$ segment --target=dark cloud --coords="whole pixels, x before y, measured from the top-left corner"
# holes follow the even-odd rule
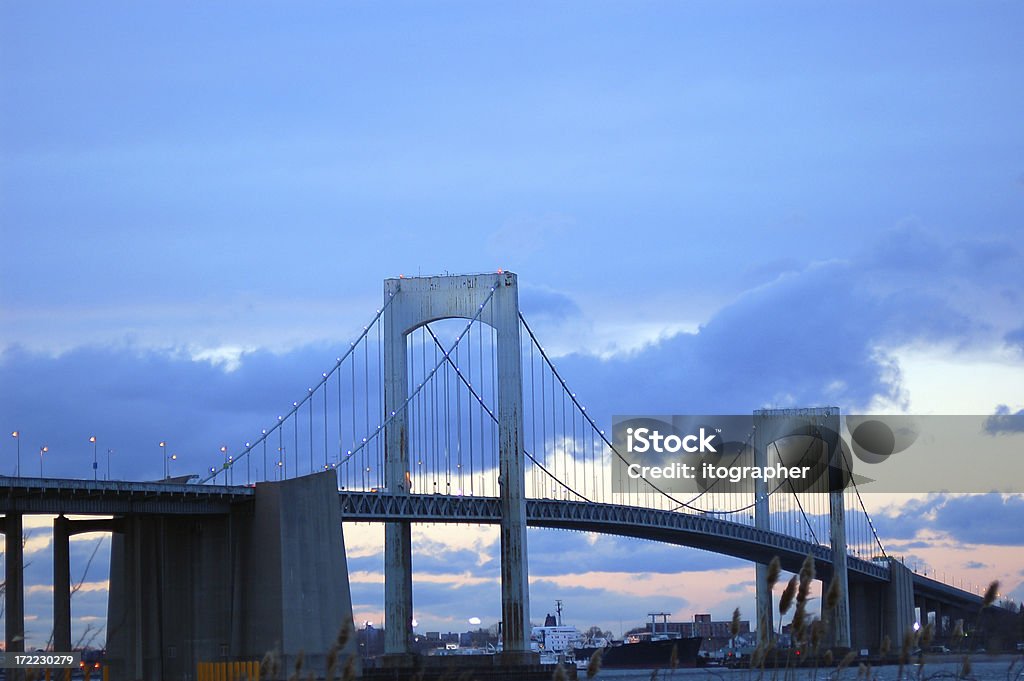
[[[459,549],[444,550],[433,547],[427,552],[420,543],[413,541],[413,571],[419,574],[456,574],[465,572],[479,578],[499,577],[501,568],[495,547],[495,560],[490,560],[478,565],[478,554],[474,551]],[[380,553],[372,556],[360,556],[348,558],[348,572],[364,571],[384,574],[384,554]]]
[[[982,279],[990,280],[1024,266],[1019,250],[1012,244],[976,243],[946,244],[918,228],[901,228],[849,259],[824,261],[782,275],[770,283],[748,292],[716,312],[693,334],[680,334],[626,356],[604,360],[578,354],[561,358],[558,364],[574,388],[603,419],[617,413],[744,413],[767,404],[780,406],[834,404],[850,409],[866,406],[876,396],[901,399],[898,369],[879,355],[878,347],[919,341],[967,343],[979,333],[974,322],[957,305],[946,289],[966,280],[976,281],[975,270],[983,265],[989,268]]]
[[[382,582],[378,583],[361,581],[362,582],[352,582],[350,585],[351,596],[354,610],[360,610],[383,611],[384,586]]]
[[[677,574],[748,567],[748,562],[696,549],[609,535],[591,535],[580,532],[531,528],[528,534],[529,568],[531,575],[540,577],[592,572],[620,572],[638,574]],[[500,560],[496,541],[488,550],[493,555],[481,565],[478,552],[459,548],[447,550],[440,543],[432,543],[429,553],[419,550],[414,542],[413,555],[414,573],[420,575],[467,575],[474,579],[487,578],[497,579],[500,574]],[[383,567],[380,555],[350,558],[348,564],[350,572],[363,571],[382,573]]]
[[[911,499],[893,512],[880,512],[872,515],[873,522],[881,537],[890,540],[913,540],[918,533],[929,526],[928,515],[940,501],[941,497],[936,495],[924,500]],[[921,542],[911,542],[905,545],[908,548],[914,548]]]
[[[918,532],[929,530],[942,533],[962,544],[1024,546],[1024,535],[1019,531],[1024,522],[1024,498],[1017,496],[1002,497],[996,494],[980,494],[961,496],[933,495],[923,500],[912,500],[901,507],[896,512],[874,514],[873,520],[883,538],[914,538]]]
[[[916,549],[929,548],[933,546],[933,544],[929,542],[919,541],[909,541],[911,542],[887,543],[886,548],[891,551],[898,552],[904,552]]]
[[[478,552],[462,549],[425,554],[417,550],[414,542],[413,555],[413,566],[414,572],[428,574],[456,574],[465,572],[476,577],[492,577],[496,578],[500,576],[500,563],[498,559],[496,546],[494,552],[494,558],[479,565]]]
[[[0,410],[7,433],[20,430],[22,474],[38,475],[40,446],[48,445],[43,471],[47,476],[92,477],[93,450],[87,438],[98,435],[99,477],[106,475],[107,448],[112,449],[110,468],[113,479],[154,479],[162,476],[163,461],[159,441],[168,441],[168,453],[179,454],[173,473],[199,473],[218,461],[220,444],[228,444],[233,452],[272,423],[332,361],[332,350],[321,346],[308,346],[283,355],[260,351],[245,355],[237,371],[228,372],[205,361],[192,361],[186,353],[109,347],[83,347],[54,358],[10,347],[0,354],[0,383],[6,387],[0,397]],[[7,437],[2,474],[14,474],[14,441]],[[264,468],[260,451],[250,461],[253,471]]]
[[[471,581],[463,583],[454,580],[441,582],[417,580],[414,571],[413,594],[414,609],[417,613],[431,612],[446,616],[460,615],[464,613],[466,617],[476,616],[485,621],[495,621],[500,618],[501,604],[500,585],[496,579],[482,582]],[[417,615],[421,620],[423,615]]]
[[[746,582],[742,582],[731,584],[725,587],[723,592],[730,593],[747,593],[754,588],[754,581],[748,581]]]
[[[384,564],[383,561],[383,553],[375,555],[369,556],[348,557],[347,560],[348,569],[350,573],[364,571],[374,573],[383,573]]]
[[[1024,545],[1024,535],[1019,531],[1024,524],[1024,498],[1017,496],[1002,497],[994,494],[951,497],[937,509],[932,527],[946,533],[963,543],[1020,546]]]
[[[563,293],[544,288],[522,284],[520,284],[520,306],[523,313],[528,319],[538,319],[549,318],[561,321],[581,315],[581,310],[575,301],[569,296]]]
[[[672,574],[695,571],[720,570],[749,565],[749,563],[726,556],[695,549],[608,535],[590,535],[578,532],[553,530],[529,530],[529,566],[532,575],[559,575],[589,572],[612,572]]]
[[[1014,414],[1007,405],[999,405],[996,410],[995,414],[987,418],[984,424],[984,431],[992,435],[1012,433],[1019,433],[1024,432],[1024,409],[1018,411]]]

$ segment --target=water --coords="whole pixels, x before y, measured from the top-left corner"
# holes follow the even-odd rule
[[[860,678],[858,668],[856,664],[838,673],[833,669],[766,670],[762,672],[742,669],[710,668],[698,669],[658,670],[656,681],[856,681]],[[972,657],[969,679],[976,681],[1024,681],[1024,662],[1020,656]],[[920,669],[915,665],[907,665],[903,671],[903,681],[933,681],[958,679],[962,668],[961,659],[950,656],[939,662],[930,660]],[[598,681],[651,681],[653,670],[634,670],[610,669],[602,671],[594,678]],[[872,668],[870,681],[898,681],[899,666],[893,665]],[[586,672],[581,670],[578,679],[586,679]]]

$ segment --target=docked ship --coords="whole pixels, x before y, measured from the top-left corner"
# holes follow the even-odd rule
[[[601,667],[612,669],[668,669],[674,667],[695,667],[702,640],[700,637],[681,637],[679,634],[667,631],[667,624],[663,624],[663,630],[659,632],[654,617],[661,616],[667,623],[667,613],[649,613],[651,620],[651,631],[629,636],[621,645],[612,645],[604,647],[581,647],[576,649],[575,656],[581,665],[586,664],[595,652],[601,651]]]

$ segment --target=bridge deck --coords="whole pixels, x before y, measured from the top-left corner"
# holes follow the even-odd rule
[[[530,526],[613,534],[700,548],[754,561],[765,562],[778,555],[785,569],[796,572],[807,553],[812,553],[824,577],[831,571],[830,549],[804,540],[708,516],[620,505],[530,498],[527,503],[527,519]],[[0,512],[6,513],[108,515],[139,514],[225,514],[236,504],[249,502],[255,493],[254,487],[183,484],[179,482],[134,482],[0,477]],[[493,524],[501,519],[497,498],[441,495],[396,495],[366,492],[338,492],[342,513],[345,520],[375,522],[401,519],[415,522]],[[850,570],[862,578],[880,582],[888,579],[888,567],[850,557]]]
[[[108,515],[133,514],[201,515],[227,513],[233,503],[244,502],[252,497],[253,488],[242,487],[186,484],[180,482],[94,481],[85,480],[14,477],[0,477],[0,513]]]
[[[831,568],[830,549],[796,538],[708,516],[620,505],[540,499],[527,500],[527,518],[530,526],[612,534],[699,548],[763,563],[778,555],[785,570],[796,571],[807,553],[813,553],[821,577],[828,578]],[[256,493],[254,487],[186,484],[179,482],[94,481],[74,479],[18,478],[0,476],[0,513],[99,515],[155,514],[188,515],[226,514],[234,505],[248,503]],[[395,495],[367,492],[338,492],[343,518],[349,521],[381,522],[393,519],[415,522],[490,524],[500,521],[497,498],[441,495]],[[980,596],[920,575],[914,575],[915,591],[946,602],[981,604]],[[851,578],[863,581],[889,581],[889,567],[850,556],[847,560]]]

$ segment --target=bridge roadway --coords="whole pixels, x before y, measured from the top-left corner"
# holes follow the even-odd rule
[[[808,552],[814,555],[819,578],[829,579],[831,571],[831,551],[827,547],[779,533],[759,529],[711,516],[611,504],[543,499],[527,499],[527,518],[529,526],[613,534],[697,548],[765,564],[778,555],[785,571],[796,572]],[[90,515],[162,514],[177,515],[216,515],[228,513],[233,505],[250,502],[256,490],[249,486],[200,485],[169,482],[90,481],[85,480],[0,477],[0,513]],[[398,495],[370,492],[339,492],[342,517],[347,521],[380,522],[391,520],[432,523],[494,524],[500,520],[498,498],[439,495]],[[917,574],[913,576],[915,593],[947,604],[981,605],[979,596]],[[879,583],[889,581],[889,566],[851,556],[847,558],[851,581]]]

